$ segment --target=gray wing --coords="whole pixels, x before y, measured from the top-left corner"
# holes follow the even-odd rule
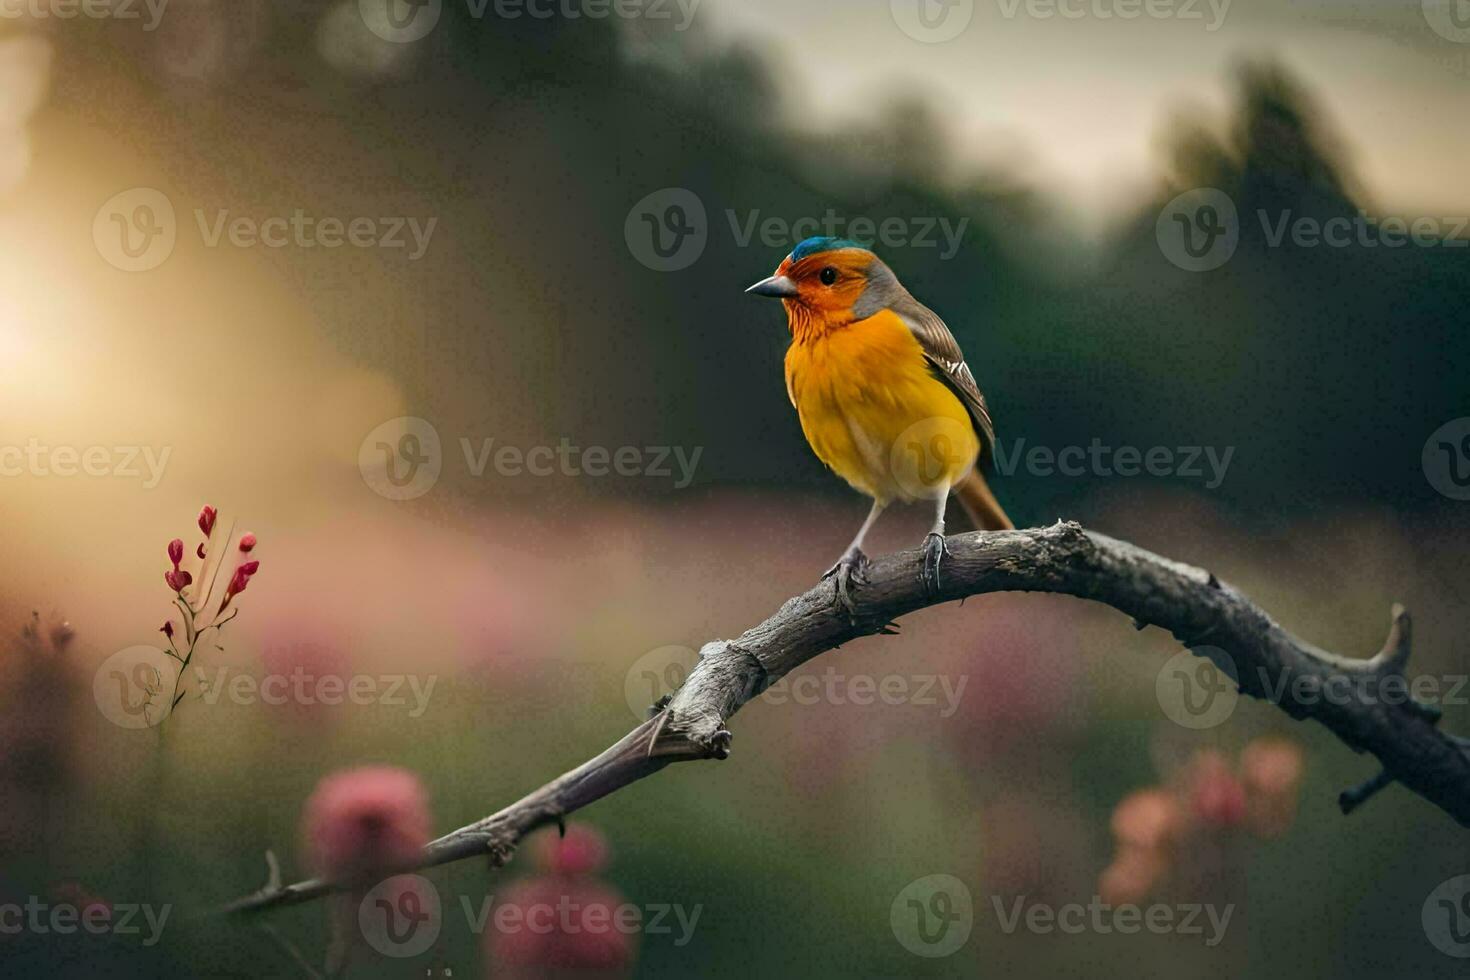
[[[965,406],[974,424],[982,445],[980,465],[987,470],[993,461],[995,440],[994,426],[986,403],[952,333],[939,316],[908,294],[896,299],[890,308],[904,320],[919,341],[933,373],[952,390]]]

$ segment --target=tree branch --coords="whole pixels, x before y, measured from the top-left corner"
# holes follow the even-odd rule
[[[1389,635],[1381,651],[1370,660],[1343,658],[1296,639],[1239,592],[1207,571],[1167,559],[1068,522],[1037,529],[951,536],[938,595],[925,594],[918,550],[881,557],[870,566],[867,585],[857,592],[858,619],[854,623],[834,601],[831,583],[823,582],[786,602],[776,614],[734,639],[705,643],[698,663],[680,690],[653,708],[654,715],[597,756],[500,811],[428,844],[417,868],[487,855],[492,866],[505,865],[523,836],[675,762],[729,756],[728,718],[772,683],[813,657],[855,638],[887,631],[892,620],[916,609],[977,594],[1019,590],[1066,594],[1105,603],[1132,617],[1136,626],[1159,625],[1190,648],[1207,644],[1230,655],[1241,692],[1272,701],[1294,717],[1318,720],[1355,751],[1376,755],[1384,772],[1340,798],[1346,813],[1395,780],[1443,809],[1462,825],[1470,826],[1470,741],[1438,730],[1439,709],[1408,698],[1404,671],[1410,651],[1410,619],[1402,607],[1394,606]],[[253,911],[308,901],[343,886],[317,879],[283,886],[273,879],[262,889],[228,906],[227,911]],[[1383,697],[1387,688],[1403,689],[1404,697]]]

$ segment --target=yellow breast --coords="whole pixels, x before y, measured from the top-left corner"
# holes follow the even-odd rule
[[[809,444],[820,459],[855,488],[881,501],[931,499],[946,492],[972,469],[981,445],[965,407],[949,388],[931,374],[917,338],[897,315],[885,310],[863,321],[793,341],[785,360],[787,388]]]

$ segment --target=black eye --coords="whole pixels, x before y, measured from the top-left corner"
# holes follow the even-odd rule
[[[833,267],[828,266],[822,269],[819,275],[820,280],[824,285],[831,286],[836,280],[838,276],[837,270]]]

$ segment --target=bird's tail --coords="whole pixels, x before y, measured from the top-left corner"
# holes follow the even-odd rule
[[[1013,530],[1014,525],[1004,511],[990,489],[983,475],[976,468],[952,488],[972,521],[979,530]]]

